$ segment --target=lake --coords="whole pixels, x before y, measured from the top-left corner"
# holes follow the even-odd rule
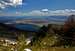
[[[37,32],[40,28],[39,26],[30,24],[16,24],[15,26],[17,29],[29,31]]]

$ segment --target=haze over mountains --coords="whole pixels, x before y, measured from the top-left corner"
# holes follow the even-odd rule
[[[3,23],[12,23],[10,24],[14,23],[13,24],[19,23],[28,24],[26,23],[31,24],[41,24],[42,25],[51,24],[49,23],[54,24],[63,24],[66,20],[68,17],[69,16],[22,16],[20,17],[0,17],[0,22]]]

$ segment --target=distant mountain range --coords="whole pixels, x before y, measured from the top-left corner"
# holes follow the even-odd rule
[[[24,16],[22,17],[0,17],[0,22],[3,23],[26,23],[31,24],[29,23],[40,24],[51,24],[49,23],[53,24],[51,23],[56,24],[63,24],[66,20],[68,17],[66,16]]]

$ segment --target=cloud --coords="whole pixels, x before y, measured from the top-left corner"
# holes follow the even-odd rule
[[[31,16],[47,16],[60,15],[65,15],[63,16],[67,15],[70,15],[75,14],[75,10],[74,9],[70,9],[58,10],[51,10],[47,9],[44,9],[40,10],[34,10],[30,12],[22,14],[24,15]]]
[[[41,17],[42,13],[40,10],[33,10],[33,11],[26,13],[29,15],[34,15],[32,16],[40,15]]]
[[[46,12],[50,10],[47,9],[43,9],[40,11]]]
[[[22,5],[22,0],[8,0],[14,5]]]
[[[10,12],[12,13],[8,12],[10,13],[6,12],[8,13],[4,12],[1,11],[0,14],[0,16],[23,16],[21,12]]]
[[[0,16],[56,16],[60,15],[61,16],[68,16],[74,14],[75,16],[75,9],[70,9],[58,10],[52,10],[46,9],[42,9],[40,10],[33,10],[29,12],[18,12],[18,11],[14,13],[0,13]]]
[[[22,5],[22,3],[23,5],[22,0],[0,0],[0,8],[3,9],[7,7],[8,6],[13,6]]]
[[[0,3],[0,8],[3,9],[6,7],[4,5]]]

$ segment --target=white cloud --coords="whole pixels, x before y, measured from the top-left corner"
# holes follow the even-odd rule
[[[68,15],[75,14],[75,10],[74,9],[70,9],[60,10],[51,10],[47,9],[43,9],[41,10],[34,10],[30,12],[22,14],[24,15],[31,16],[46,16],[59,15]]]
[[[3,9],[6,7],[0,3],[0,8]]]
[[[0,8],[3,9],[8,6],[13,6],[22,5],[22,0],[1,0],[0,3]]]
[[[29,12],[15,12],[15,13],[8,13],[6,14],[6,13],[0,13],[0,16],[58,16],[58,15],[61,15],[62,16],[63,15],[63,16],[68,16],[74,14],[75,15],[75,10],[74,9],[64,9],[64,10],[49,10],[49,9],[47,10],[42,9],[42,10],[33,10]],[[43,10],[43,11],[42,11]]]
[[[22,5],[22,0],[10,0],[10,2],[14,5]]]
[[[42,9],[41,11],[46,12],[50,11],[47,9]]]
[[[34,10],[30,12],[29,11],[28,15],[34,15],[32,16],[40,15],[41,17],[42,13],[40,10]]]

